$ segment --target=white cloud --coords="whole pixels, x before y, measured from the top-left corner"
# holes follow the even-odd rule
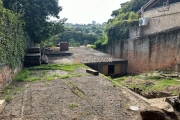
[[[108,19],[112,17],[111,16],[112,11],[117,9],[120,8],[120,4],[130,0],[95,0],[59,0],[59,5],[63,7],[63,9],[60,13],[60,17],[63,18],[63,17],[68,18],[68,23],[82,23],[86,24],[90,23],[94,20],[98,23],[107,22]]]

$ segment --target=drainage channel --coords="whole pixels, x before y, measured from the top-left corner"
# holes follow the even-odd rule
[[[115,61],[107,62],[98,62],[84,63],[85,65],[99,72],[100,73],[101,73],[107,76],[116,77],[127,75],[127,64],[128,64],[127,60],[121,60],[117,61],[119,60],[113,60]]]
[[[129,89],[133,92],[140,95],[145,98],[149,100],[157,99],[158,97],[158,99],[163,98],[165,98],[165,101],[163,102],[168,102],[175,110],[176,112],[180,112],[180,93],[179,96],[177,96],[171,93],[167,92],[156,91],[152,91],[148,93],[143,93],[141,89],[137,88],[132,88],[134,89],[130,88],[127,88]]]

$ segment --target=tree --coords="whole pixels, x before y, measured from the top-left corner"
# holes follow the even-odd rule
[[[59,13],[62,9],[62,7],[58,6],[58,0],[4,0],[3,3],[5,8],[9,9],[15,12],[21,11],[22,17],[25,23],[24,29],[28,34],[29,35],[31,40],[36,43],[40,43],[41,41],[46,39],[53,35],[54,34],[63,30],[62,24],[66,21],[66,19],[62,19],[60,20],[58,15]],[[56,22],[49,22],[48,20],[48,16],[51,16],[56,18],[59,20]]]

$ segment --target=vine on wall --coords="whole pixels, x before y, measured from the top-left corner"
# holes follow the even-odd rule
[[[21,18],[21,15],[17,13],[13,13],[9,10],[5,9],[2,4],[2,0],[0,0],[0,68],[2,68],[4,66],[8,66],[12,69],[16,68],[21,66],[24,56],[27,43],[27,41],[26,41],[28,37],[26,35],[23,30],[23,21],[19,18]]]

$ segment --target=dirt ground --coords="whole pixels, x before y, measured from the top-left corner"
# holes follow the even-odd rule
[[[74,73],[60,70],[37,71],[33,71],[29,78],[37,77],[42,75],[51,76],[54,74],[59,75],[70,75],[72,76],[65,79],[57,77],[53,77],[53,80],[41,80],[44,79],[49,79],[43,76],[42,79],[34,82],[14,82],[9,86],[15,86],[15,90],[11,100],[7,104],[2,114],[0,114],[0,120],[142,120],[139,111],[150,105],[145,100],[141,99],[125,88],[120,86],[115,88],[107,78],[100,74],[99,76],[94,76],[86,72],[86,68],[80,67],[73,72]],[[85,57],[89,54],[94,51],[90,49],[88,54],[86,48],[82,48],[72,48],[67,52],[73,53],[73,55],[67,56],[61,56],[57,55],[53,56],[49,56],[49,60],[50,64],[70,63],[79,63],[81,58]],[[130,106],[137,106],[140,110],[138,111],[134,111],[130,110]],[[53,49],[55,50],[49,51],[49,53],[59,53],[59,49]],[[10,91],[6,90],[7,94]],[[72,74],[76,74],[73,77]]]
[[[73,77],[66,79],[62,80],[60,79],[56,79],[47,83],[42,81],[34,83],[24,83],[25,89],[16,94],[11,102],[6,105],[4,112],[0,116],[0,120],[11,120],[17,118],[21,118],[25,120],[50,120],[48,119],[57,120],[73,120],[71,119],[78,120],[139,120],[140,118],[139,112],[135,112],[128,109],[130,105],[137,106],[141,108],[147,105],[145,102],[133,96],[124,89],[120,87],[114,88],[111,83],[107,79],[102,76],[92,76],[86,73],[84,68],[75,69],[77,73],[84,74],[80,77]],[[81,95],[77,94],[74,89],[70,85],[70,83],[74,83],[72,84],[81,91]],[[73,103],[77,103],[77,107],[70,107]]]
[[[36,82],[24,82],[15,85],[25,88],[16,93],[18,94],[13,95],[13,99],[7,104],[4,111],[0,116],[0,120],[141,120],[140,116],[139,111],[133,111],[128,108],[131,106],[136,106],[142,109],[149,104],[140,99],[129,92],[125,89],[121,87],[113,87],[112,83],[103,76],[102,75],[96,76],[91,75],[87,73],[85,68],[78,68],[73,72],[83,75],[79,77],[75,76],[65,79],[55,78],[51,81],[43,81],[43,80]],[[72,63],[72,58],[75,56],[68,56],[64,57],[50,57],[51,63],[57,63],[64,61],[69,60],[69,63]],[[68,72],[63,71],[59,70],[54,71],[50,70],[47,74],[57,73],[58,74],[68,74]]]

